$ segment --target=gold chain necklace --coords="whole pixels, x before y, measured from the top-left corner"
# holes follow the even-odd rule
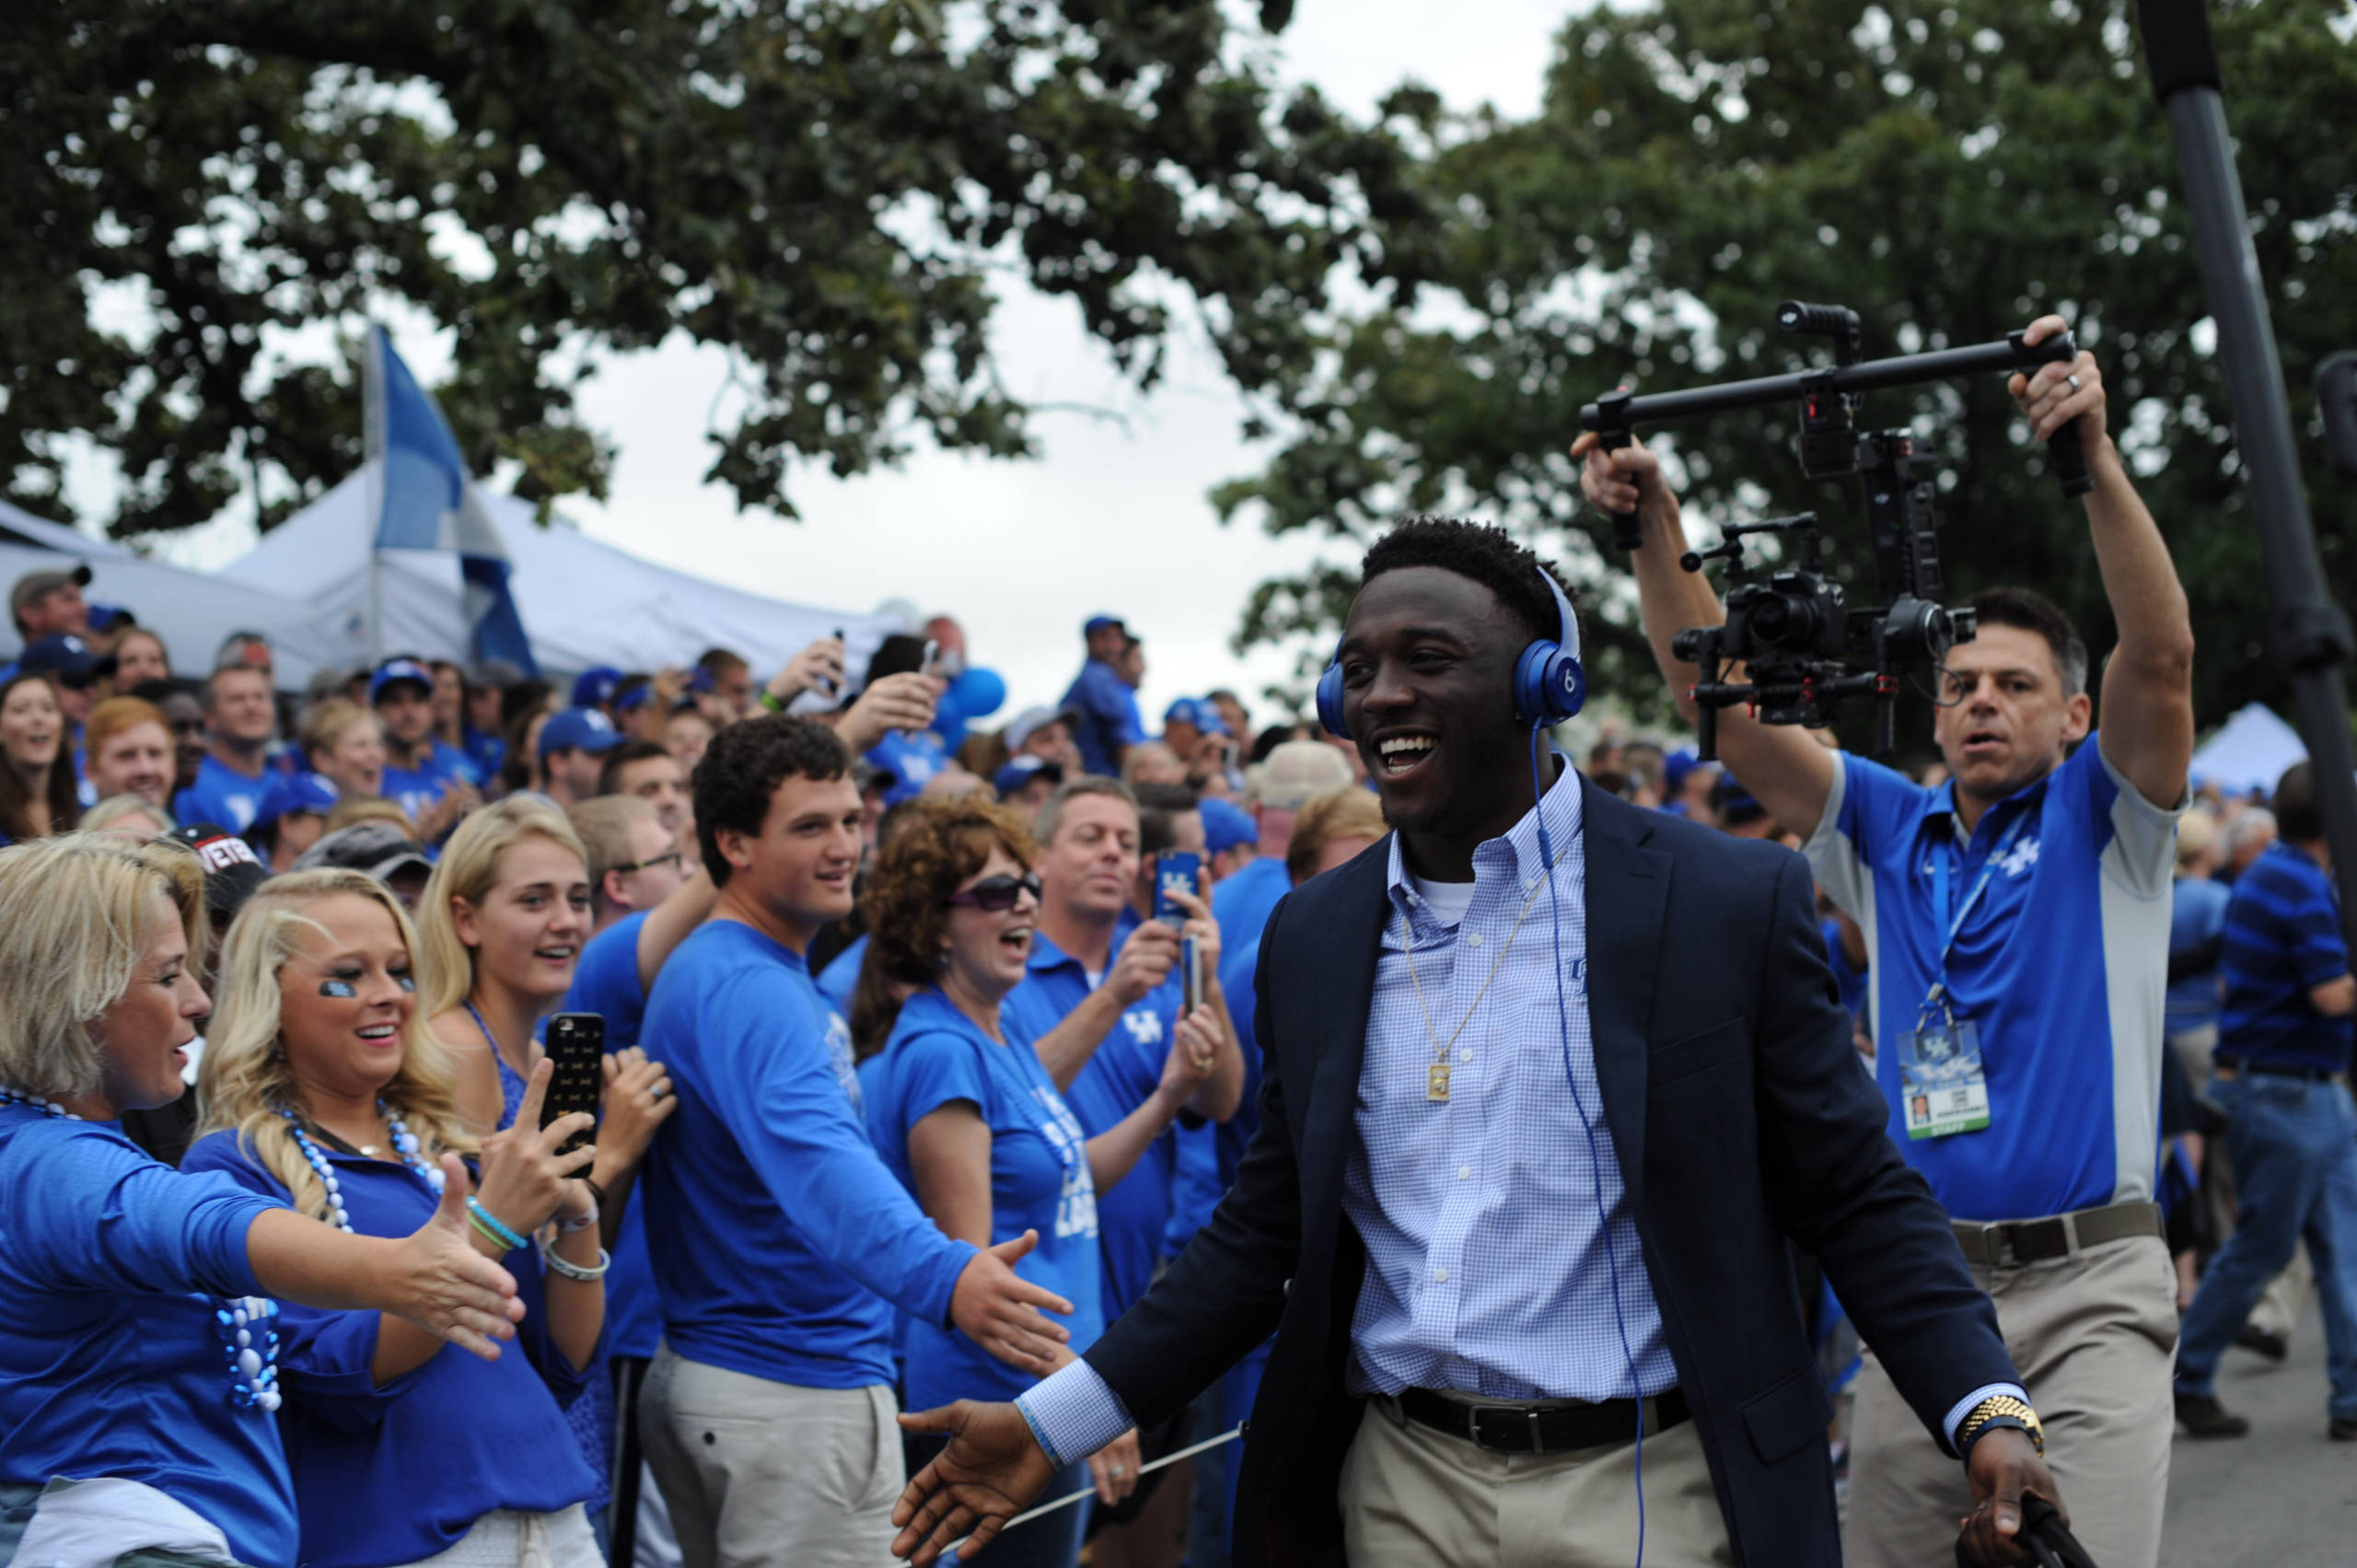
[[[1428,1068],[1426,1098],[1429,1102],[1446,1102],[1449,1099],[1451,1067],[1448,1060],[1454,1046],[1470,1022],[1510,953],[1513,944],[1538,896],[1551,882],[1552,874],[1569,854],[1570,845],[1546,868],[1538,883],[1531,891],[1465,1016],[1444,1043],[1439,1038],[1413,960],[1412,921],[1403,912],[1403,949],[1415,995],[1432,1044],[1435,1049],[1435,1059]]]

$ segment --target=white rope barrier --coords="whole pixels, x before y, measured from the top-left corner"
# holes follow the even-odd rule
[[[1149,1473],[1239,1438],[1245,1431],[1241,1423],[1236,1428],[1141,1466],[1138,1474],[1140,1480]],[[1009,1520],[1000,1533],[1062,1509],[1096,1495],[1092,1486],[1033,1508]],[[945,1559],[961,1551],[969,1538],[962,1538],[943,1552]]]

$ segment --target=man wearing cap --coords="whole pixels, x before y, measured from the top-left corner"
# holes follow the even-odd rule
[[[575,704],[551,717],[541,729],[538,749],[547,783],[546,794],[565,810],[597,796],[604,756],[621,743],[621,736],[602,708]]]
[[[293,870],[298,858],[319,842],[324,831],[326,818],[340,797],[336,784],[321,775],[309,771],[274,775],[258,813],[244,836],[273,873]]]
[[[1271,911],[1293,885],[1285,870],[1294,819],[1311,799],[1353,785],[1352,769],[1333,748],[1318,741],[1288,741],[1278,745],[1260,767],[1252,801],[1257,854],[1222,879],[1213,892],[1212,908],[1221,932],[1224,951],[1236,954],[1258,940]]]
[[[267,639],[262,633],[252,631],[236,631],[227,635],[216,650],[214,664],[215,671],[236,668],[250,668],[259,669],[274,679],[274,658]]]
[[[612,667],[599,666],[585,670],[575,680],[570,692],[570,704],[576,708],[594,708],[605,713],[610,719],[613,718],[612,705],[626,678],[624,672]]]
[[[207,751],[194,784],[174,797],[173,817],[183,822],[217,822],[241,833],[257,816],[272,778],[268,754],[275,726],[273,690],[266,670],[245,664],[218,669],[203,688]]]
[[[99,658],[81,635],[68,633],[47,634],[29,643],[17,667],[19,673],[46,675],[56,692],[60,712],[78,747],[81,729],[96,701],[95,689]]]
[[[1182,697],[1173,702],[1165,712],[1162,739],[1180,760],[1191,778],[1225,769],[1228,731],[1224,720],[1211,704],[1197,698]]]
[[[1200,798],[1197,808],[1202,826],[1207,883],[1215,889],[1258,860],[1258,826],[1250,814],[1231,801],[1212,797]]]
[[[325,867],[358,870],[387,886],[405,910],[413,911],[433,868],[422,844],[408,838],[397,823],[382,819],[359,822],[326,834],[296,859],[294,870]]]
[[[1133,642],[1120,619],[1100,614],[1084,623],[1086,661],[1062,700],[1062,706],[1081,715],[1074,736],[1085,772],[1120,777],[1123,751],[1145,738],[1134,692],[1139,682],[1124,672],[1133,667],[1126,653]]]
[[[380,791],[407,812],[423,841],[432,844],[446,836],[463,814],[481,803],[473,766],[462,752],[435,737],[435,676],[427,667],[414,658],[397,656],[380,663],[370,678],[368,701],[384,726],[386,757]]]
[[[997,771],[992,782],[1001,802],[1023,814],[1027,820],[1050,800],[1065,775],[1062,766],[1028,753],[1016,756]]]
[[[87,563],[78,563],[66,571],[44,570],[29,573],[18,578],[11,589],[11,614],[20,640],[28,645],[41,637],[64,633],[82,635],[88,631],[87,610],[80,590],[91,581],[92,572]]]
[[[1003,734],[1011,757],[1031,756],[1060,766],[1068,776],[1083,771],[1080,753],[1073,738],[1083,717],[1077,709],[1041,706],[1026,709],[1010,722]]]

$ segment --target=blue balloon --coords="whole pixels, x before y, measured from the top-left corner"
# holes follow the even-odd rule
[[[953,710],[961,719],[970,721],[986,716],[999,710],[1006,699],[1006,683],[998,672],[985,668],[969,668],[949,688],[943,700],[942,707]]]

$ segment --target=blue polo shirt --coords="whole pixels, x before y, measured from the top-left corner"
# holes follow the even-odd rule
[[[1074,1303],[1069,1348],[1077,1354],[1092,1344],[1102,1328],[1097,1214],[1084,1133],[1024,1035],[1002,1018],[1004,1043],[991,1039],[936,988],[928,986],[905,1003],[872,1075],[865,1075],[869,1130],[887,1166],[914,1197],[916,1190],[907,1148],[911,1129],[936,1109],[960,1101],[973,1107],[990,1131],[991,1241],[995,1246],[1034,1230],[1039,1242],[1016,1267],[1018,1274]],[[1011,1400],[1037,1380],[998,1361],[958,1330],[911,1318],[907,1322],[905,1395],[911,1409],[932,1408],[958,1399]]]
[[[548,1514],[590,1499],[599,1484],[560,1407],[583,1393],[585,1375],[570,1366],[547,1336],[544,1315],[534,1310],[495,1362],[445,1345],[412,1371],[380,1386],[372,1373],[382,1315],[376,1311],[319,1309],[289,1303],[282,1306],[280,1363],[285,1402],[280,1412],[302,1530],[301,1562],[308,1568],[369,1568],[431,1558],[457,1544],[483,1515],[501,1508]],[[404,1164],[326,1150],[355,1235],[404,1238],[435,1217],[438,1194]],[[229,1131],[199,1139],[182,1161],[182,1172],[218,1171],[261,1197],[284,1204],[291,1194]]]
[[[261,773],[250,776],[228,767],[209,754],[203,760],[193,784],[177,794],[172,804],[173,819],[183,824],[215,823],[241,835],[250,827],[280,773],[266,763]]]
[[[1064,693],[1061,705],[1082,714],[1073,735],[1086,772],[1111,776],[1119,776],[1118,751],[1145,738],[1134,691],[1108,664],[1091,658]]]
[[[640,1179],[651,1259],[662,1290],[666,1341],[688,1359],[788,1385],[841,1389],[892,1384],[892,1307],[927,1322],[946,1322],[956,1281],[976,1249],[942,1236],[875,1154],[861,1108],[848,1028],[818,994],[802,957],[738,920],[714,919],[687,938],[664,965],[648,1000],[640,1043],[668,1068],[679,1105],[659,1131]]]
[[[1234,955],[1257,943],[1272,910],[1292,888],[1283,859],[1260,854],[1213,887],[1211,901],[1213,917],[1219,928],[1223,951]]]
[[[1163,985],[1123,1013],[1062,1096],[1091,1139],[1113,1128],[1150,1099],[1159,1085],[1183,998],[1183,979],[1175,971]],[[1175,1125],[1157,1136],[1121,1181],[1097,1195],[1097,1218],[1104,1267],[1102,1306],[1106,1322],[1117,1318],[1144,1295],[1161,1257],[1164,1236],[1170,1215],[1178,1149]],[[1007,996],[1001,1012],[1008,1030],[1034,1042],[1047,1036],[1095,989],[1080,961],[1062,953],[1042,933],[1034,934],[1028,977]],[[1117,935],[1108,964],[1117,958],[1124,933]]]
[[[1876,1075],[1891,1106],[1892,1138],[1956,1218],[1976,1221],[2034,1217],[2153,1197],[2158,1159],[2158,1104],[2175,824],[2181,808],[2152,806],[2105,759],[2093,737],[2055,772],[1989,809],[1969,836],[1959,833],[1951,784],[1930,790],[1875,762],[1842,753],[1808,856],[1821,886],[1865,933]],[[1990,1126],[1978,1132],[1910,1140],[1899,1096],[1899,1037],[1914,1030],[1927,994],[1943,974],[1955,1013],[1977,1025],[1990,1098]],[[1965,915],[1943,972],[1935,858],[1945,858],[1951,909]]]
[[[218,1176],[183,1176],[136,1149],[116,1124],[51,1119],[31,1107],[0,1106],[0,1481],[41,1486],[55,1476],[119,1476],[159,1490],[218,1527],[238,1562],[293,1563],[298,1540],[295,1497],[276,1420],[258,1406],[236,1407],[215,1316],[223,1297],[260,1294],[247,1254],[247,1234],[261,1213],[284,1207]]]
[[[2225,918],[2222,970],[2225,991],[2217,1051],[2270,1064],[2341,1071],[2351,1066],[2351,1018],[2325,1016],[2314,1008],[2309,990],[2350,972],[2333,882],[2321,865],[2304,850],[2279,840],[2235,879]]]
[[[558,1011],[598,1014],[604,1019],[606,1049],[610,1054],[639,1044],[647,994],[639,982],[636,948],[647,914],[642,910],[594,936],[582,951],[574,981]],[[652,1359],[662,1332],[661,1303],[645,1249],[644,1188],[637,1188],[628,1204],[611,1252],[611,1264],[606,1281],[605,1349],[609,1355]]]

